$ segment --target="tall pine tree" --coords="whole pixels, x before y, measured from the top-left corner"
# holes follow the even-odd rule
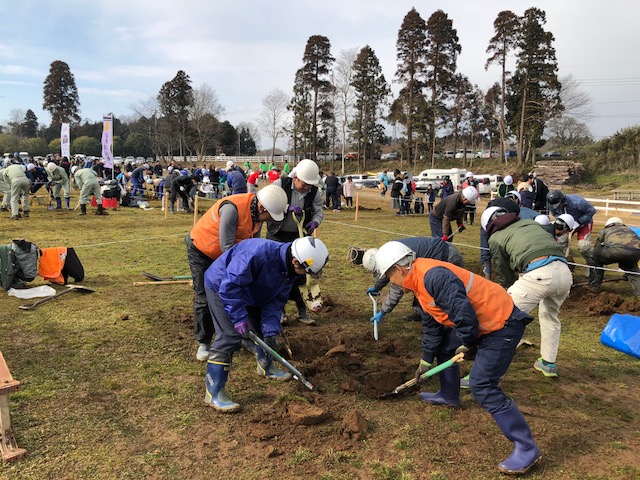
[[[66,123],[77,124],[80,120],[80,103],[74,77],[69,68],[68,64],[62,61],[57,60],[51,63],[49,74],[46,78],[44,84],[44,98],[43,109],[49,112],[52,118],[52,127],[59,128],[62,123]]]

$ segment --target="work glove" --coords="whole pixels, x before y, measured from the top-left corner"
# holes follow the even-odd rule
[[[460,345],[455,351],[455,354],[464,353],[465,359],[466,360],[470,360],[474,359],[477,351],[477,347],[476,346],[470,347],[464,345]]]
[[[384,313],[381,311],[379,311],[372,317],[370,319],[371,322],[375,322],[377,324],[381,323]]]
[[[311,221],[305,225],[305,229],[306,229],[308,235],[311,235],[315,229],[317,229],[319,225],[318,224],[317,222],[313,221]]]
[[[264,338],[264,342],[275,351],[277,352],[279,351],[281,347],[276,335],[273,336],[271,336]]]
[[[184,186],[180,186],[180,191],[184,191],[183,192],[185,191],[185,187]]]
[[[371,287],[367,289],[366,293],[369,294],[375,295],[378,294],[378,290],[374,287]]]
[[[421,358],[418,368],[416,369],[415,376],[415,381],[420,384],[420,376],[428,371],[432,366],[432,364],[422,359]]]
[[[287,210],[288,212],[292,212],[293,213],[297,216],[301,216],[303,213],[302,208],[299,206],[294,206],[290,205]]]
[[[457,225],[458,227],[458,231],[461,232],[467,229],[466,228],[464,225],[459,224]]]
[[[238,333],[244,337],[248,337],[248,333],[253,330],[250,321],[247,319],[243,320],[241,320],[241,321],[234,324],[234,328]]]

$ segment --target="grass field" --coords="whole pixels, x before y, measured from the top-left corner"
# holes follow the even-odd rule
[[[381,400],[372,385],[394,385],[411,377],[420,357],[420,324],[402,320],[411,311],[408,297],[380,324],[380,341],[372,339],[371,302],[365,293],[372,276],[347,261],[349,246],[373,247],[404,235],[430,235],[427,216],[396,217],[374,191],[361,191],[359,220],[355,221],[353,211],[327,212],[319,233],[332,254],[320,284],[329,306],[317,315],[317,328],[294,323],[285,327],[293,352],[293,361],[318,389],[309,393],[298,382],[276,383],[256,376],[254,359],[244,351],[236,353],[227,392],[244,407],[241,413],[225,417],[204,405],[204,365],[196,361],[191,309],[192,295],[189,285],[133,286],[134,281],[145,281],[142,270],[165,276],[189,274],[183,238],[193,223],[193,216],[178,213],[165,219],[156,200],[151,211],[123,207],[107,216],[77,216],[75,212],[48,212],[44,206],[34,207],[30,219],[16,222],[0,217],[0,245],[23,237],[43,247],[74,246],[87,274],[82,284],[97,290],[93,295],[71,293],[28,312],[17,308],[28,301],[4,296],[0,313],[0,349],[22,389],[10,395],[12,421],[18,445],[28,450],[28,456],[16,463],[0,465],[1,479],[175,479],[208,478],[233,479],[488,479],[501,478],[495,467],[512,449],[488,414],[475,404],[468,392],[462,392],[463,409],[455,410],[424,405],[414,393],[392,400]],[[562,310],[563,331],[558,361],[559,379],[547,379],[532,369],[538,347],[520,348],[502,386],[519,403],[545,456],[526,479],[640,479],[640,361],[599,344],[599,335],[611,314],[593,314],[593,306],[613,296],[631,300],[631,288],[626,282],[605,283],[600,293],[576,286]],[[455,240],[469,269],[479,273],[478,220]],[[298,407],[320,409],[325,419],[316,425],[298,425],[291,414]],[[349,415],[355,410],[366,419],[368,431],[360,436],[350,431]],[[526,337],[539,345],[539,329],[536,320],[528,327]],[[582,269],[578,268],[575,282],[585,281]],[[437,390],[437,379],[423,388]]]

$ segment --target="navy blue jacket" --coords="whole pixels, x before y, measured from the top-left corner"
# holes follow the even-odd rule
[[[592,223],[596,210],[588,201],[578,195],[572,194],[568,194],[566,197],[564,209],[554,208],[550,208],[550,213],[556,218],[560,215],[566,213],[570,214],[579,225],[582,226]]]
[[[241,172],[236,169],[233,169],[228,172],[227,179],[227,184],[231,189],[233,194],[244,193],[248,193],[246,179],[242,172]]]
[[[282,243],[259,238],[242,240],[221,255],[206,271],[204,277],[206,287],[219,295],[228,316],[233,324],[248,319],[247,306],[260,308],[261,316],[261,329],[264,338],[277,335],[281,332],[281,315],[292,288],[299,275],[290,273],[287,261],[287,252],[292,243]]]

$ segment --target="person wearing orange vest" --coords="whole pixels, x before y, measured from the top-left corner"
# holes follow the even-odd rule
[[[515,445],[512,454],[497,466],[502,473],[519,474],[528,471],[541,457],[541,453],[533,438],[529,425],[513,400],[504,394],[498,383],[510,366],[516,347],[532,317],[515,307],[510,295],[499,285],[460,267],[434,259],[416,258],[414,252],[404,244],[392,241],[383,245],[376,254],[376,266],[380,276],[384,275],[394,284],[414,293],[423,311],[422,345],[423,355],[416,373],[416,379],[430,368],[435,358],[440,364],[458,352],[471,356],[477,351],[470,375],[470,386],[474,399],[491,414],[503,433]],[[421,393],[419,398],[430,404],[460,407],[460,371],[457,365],[440,372],[440,390],[436,393]]]
[[[204,214],[186,237],[187,256],[191,272],[194,292],[194,326],[195,338],[199,345],[196,357],[199,361],[207,361],[214,332],[214,323],[208,306],[204,284],[204,273],[213,261],[237,243],[248,238],[259,237],[262,223],[269,220],[282,221],[287,207],[287,195],[280,186],[270,185],[260,190],[257,194],[247,193],[226,197],[215,204]]]

